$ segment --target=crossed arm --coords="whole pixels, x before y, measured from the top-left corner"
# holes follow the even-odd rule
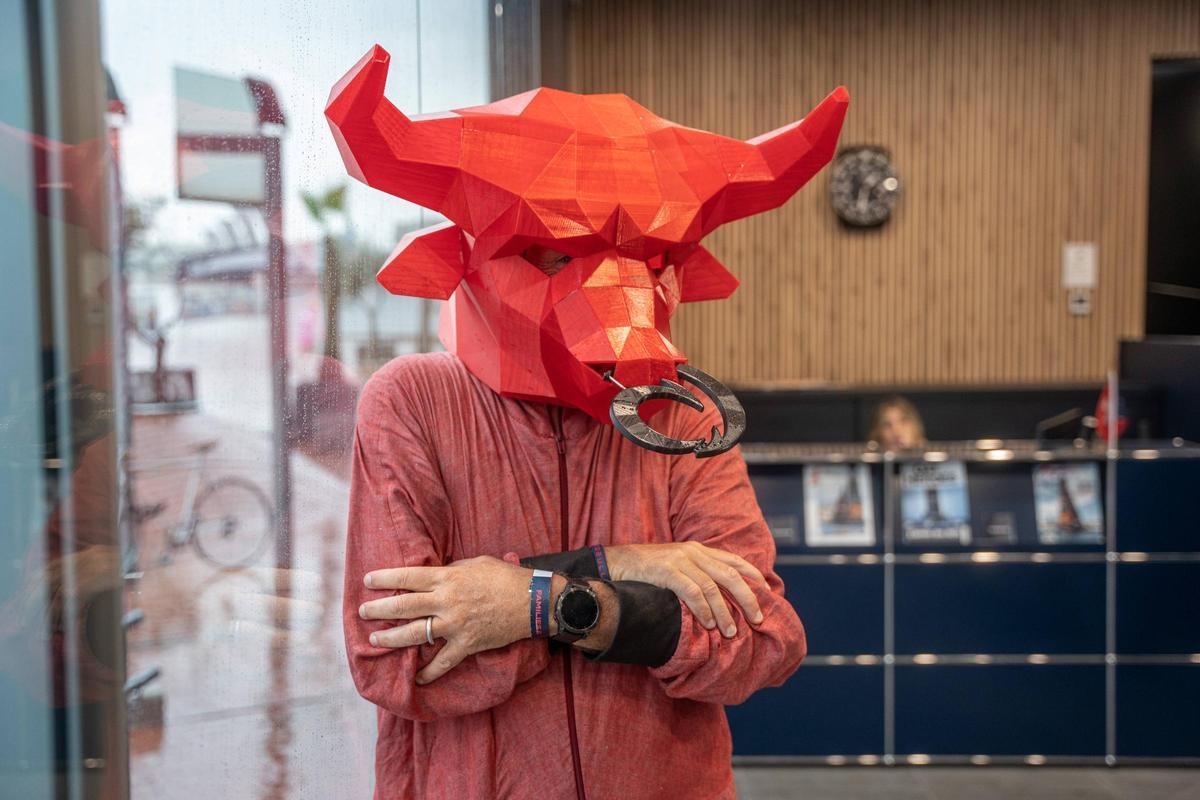
[[[364,602],[358,610],[362,620],[414,620],[369,634],[371,645],[386,648],[412,647],[427,643],[426,618],[432,618],[431,635],[447,641],[438,655],[415,676],[416,684],[423,685],[438,679],[474,653],[500,648],[530,637],[528,588],[533,569],[487,556],[455,562],[445,567],[405,567],[381,569],[367,573],[363,581],[366,588],[407,592]],[[630,646],[611,654],[619,634],[628,639],[636,628],[667,629],[675,622],[673,639],[677,641],[679,612],[671,603],[660,610],[653,604],[639,603],[641,589],[619,585],[632,580],[675,592],[707,630],[718,627],[725,637],[735,637],[738,628],[721,592],[722,587],[738,601],[746,620],[762,622],[760,606],[748,582],[766,586],[761,572],[744,558],[694,542],[614,546],[605,551],[613,584],[597,580],[589,581],[601,604],[600,623],[592,633],[572,645],[604,660],[606,654],[619,656],[608,660],[628,660],[642,663],[638,657],[620,658]],[[551,605],[566,585],[564,576],[554,575]],[[660,666],[673,654],[669,651],[648,666]],[[557,635],[557,624],[551,617],[551,635]],[[644,617],[636,622],[629,618],[632,614]],[[659,619],[669,613],[674,619]]]

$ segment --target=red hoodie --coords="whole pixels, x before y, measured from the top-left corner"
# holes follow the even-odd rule
[[[472,376],[453,354],[430,354],[397,359],[371,377],[360,400],[351,492],[343,619],[351,672],[360,693],[379,707],[375,798],[593,798],[734,798],[729,730],[722,705],[740,703],[760,688],[780,684],[797,668],[806,651],[804,631],[773,570],[774,544],[755,500],[744,463],[737,451],[707,459],[657,454],[640,448],[580,411],[503,398]],[[601,544],[656,543],[693,540],[742,556],[761,570],[769,584],[754,587],[765,620],[752,629],[727,597],[739,631],[732,639],[705,629],[682,603],[678,646],[669,661],[655,668],[590,660],[571,648],[551,653],[546,641],[528,639],[471,657],[431,684],[417,687],[413,678],[443,644],[390,650],[369,645],[369,632],[402,623],[360,620],[360,604],[390,593],[363,587],[364,573],[386,567],[440,565],[483,554],[510,559]],[[653,419],[658,430],[680,439],[706,436],[714,420],[676,404]],[[563,547],[561,500],[567,498],[567,547]]]

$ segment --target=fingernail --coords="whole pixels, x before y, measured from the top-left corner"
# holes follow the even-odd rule
[[[372,633],[369,637],[370,644],[374,646],[378,646],[378,637],[376,633]]]
[[[359,612],[358,612],[361,618],[366,618],[367,608],[366,604],[360,605]]]
[[[753,619],[753,623],[758,624],[763,621],[763,615],[761,612],[757,612]]]
[[[415,679],[415,683],[418,685],[425,685],[427,681],[423,678],[419,676]]]
[[[730,625],[730,626],[726,628],[725,633],[726,636],[731,638],[736,635],[736,628],[734,625]]]
[[[369,588],[373,587],[373,576],[369,573],[364,576],[364,585]]]
[[[715,628],[715,622],[711,620],[703,620],[702,623],[705,628],[710,630]]]

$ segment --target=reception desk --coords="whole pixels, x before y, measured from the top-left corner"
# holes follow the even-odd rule
[[[743,449],[760,504],[777,538],[777,569],[808,633],[809,656],[784,686],[759,692],[743,705],[728,708],[736,761],[827,764],[1200,763],[1200,447],[1176,440],[1107,450],[1097,446],[1044,448],[1032,442],[943,443],[912,453],[884,454],[850,445],[748,445]],[[965,478],[970,540],[915,538],[906,491],[913,492],[917,464],[958,465]],[[870,475],[850,492],[868,512],[872,540],[845,546],[813,534],[813,509],[805,510],[806,493],[818,491],[817,472],[832,464]],[[1094,530],[1056,539],[1040,524],[1034,475],[1039,474],[1039,496],[1053,500],[1055,465],[1078,465],[1099,480],[1091,510],[1085,498],[1053,513],[1086,518]]]

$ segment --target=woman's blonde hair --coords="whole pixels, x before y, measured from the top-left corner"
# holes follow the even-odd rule
[[[904,397],[896,395],[886,397],[878,403],[872,414],[870,428],[869,441],[880,442],[881,438],[883,420],[887,412],[893,409],[898,410],[912,421],[916,432],[916,443],[922,445],[926,443],[926,436],[922,418],[914,405]]]

